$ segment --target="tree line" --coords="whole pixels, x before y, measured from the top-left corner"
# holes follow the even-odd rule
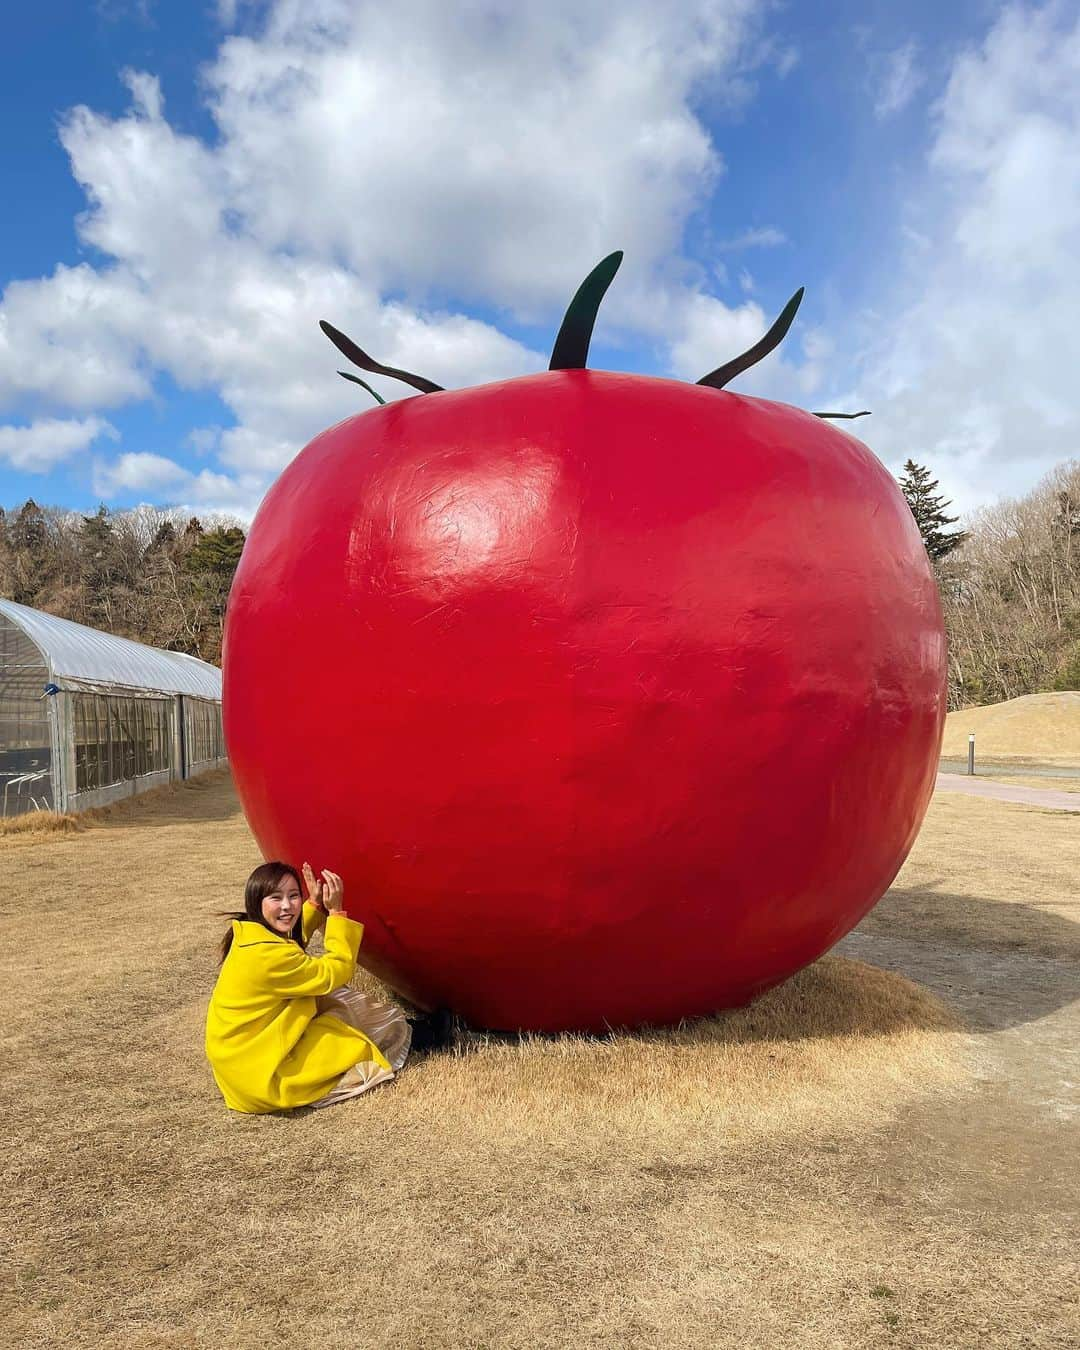
[[[1035,691],[1080,688],[1080,460],[1059,465],[1030,494],[974,512],[960,528],[929,469],[909,458],[899,480],[938,579],[949,642],[950,707],[1001,701]],[[110,513],[103,505],[92,516],[40,506],[30,499],[19,508],[0,512],[0,595],[92,627],[219,663],[227,597],[246,537],[238,523],[225,518],[206,520],[148,507]]]
[[[924,540],[939,583],[949,643],[950,708],[997,702],[1033,692],[1080,689],[1080,460],[1057,465],[1029,494],[973,512],[962,531],[947,530],[956,521],[926,468],[909,459],[900,482]]]
[[[205,521],[176,512],[145,507],[112,513],[103,506],[92,516],[41,506],[31,499],[15,510],[0,510],[0,596],[96,628],[219,664],[226,600],[245,540],[244,530],[235,522],[224,518]]]

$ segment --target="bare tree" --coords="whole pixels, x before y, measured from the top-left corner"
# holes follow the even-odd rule
[[[965,541],[939,567],[943,604],[950,641],[951,706],[999,701],[1042,690],[1080,687],[1080,461],[1070,461],[1055,468],[1034,490],[1023,498],[1004,501],[974,514],[967,524]]]

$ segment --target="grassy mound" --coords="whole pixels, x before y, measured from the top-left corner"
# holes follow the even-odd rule
[[[1080,766],[1080,692],[1068,691],[1027,695],[1002,703],[959,710],[948,714],[941,753],[944,758],[966,759],[969,733],[975,732],[977,760],[1027,761]]]
[[[698,1144],[794,1130],[864,1126],[883,1117],[900,1101],[960,1076],[956,1037],[960,1023],[935,997],[904,978],[849,959],[828,956],[746,1008],[668,1028],[596,1038],[570,1035],[513,1037],[460,1034],[455,1052],[403,1076],[395,1091],[406,1106],[378,1108],[416,1114],[473,1137],[478,1147],[509,1147],[530,1138],[567,1148],[583,1133],[640,1148],[666,1147],[682,1153]]]
[[[0,819],[0,838],[8,836],[33,837],[48,837],[79,832],[85,825],[77,815],[67,814],[50,811],[31,811],[18,815]]]

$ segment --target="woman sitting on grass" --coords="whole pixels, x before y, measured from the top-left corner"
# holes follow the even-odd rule
[[[350,1098],[393,1078],[422,1037],[430,1047],[436,1038],[430,1024],[417,1027],[417,1039],[403,1012],[393,1005],[376,1003],[348,985],[354,976],[363,928],[343,913],[343,883],[340,876],[325,870],[319,882],[308,864],[302,867],[309,900],[303,903],[299,876],[289,865],[273,861],[256,868],[246,883],[244,912],[236,914],[222,944],[222,963],[207,1015],[205,1051],[227,1106],[245,1113],[262,1113],[303,1106],[323,1107]],[[312,957],[305,951],[310,938],[324,926],[324,956]]]

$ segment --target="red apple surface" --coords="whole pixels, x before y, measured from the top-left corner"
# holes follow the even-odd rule
[[[554,1030],[670,1022],[745,1002],[817,958],[864,917],[892,881],[918,832],[933,786],[945,710],[945,645],[938,593],[919,532],[895,481],[862,443],[807,412],[701,385],[583,369],[562,369],[465,390],[433,392],[369,410],[319,434],[281,475],[256,516],[230,597],[225,646],[225,722],[230,760],[244,808],[264,855],[341,871],[350,915],[366,924],[361,961],[421,1005],[447,1005],[478,1026]]]

